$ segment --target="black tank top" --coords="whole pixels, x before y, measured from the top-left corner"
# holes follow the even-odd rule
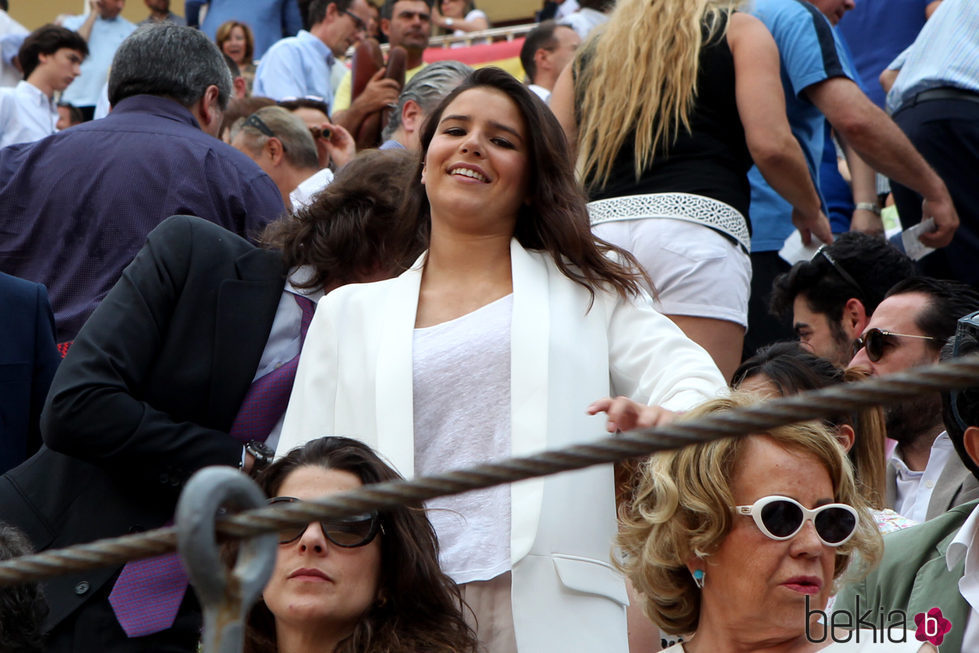
[[[744,216],[748,216],[751,189],[746,175],[752,164],[736,103],[734,62],[724,31],[729,17],[723,14],[720,27],[710,41],[704,43],[700,51],[696,96],[690,117],[690,133],[680,125],[675,142],[661,147],[662,155],[658,153],[636,181],[634,161],[634,127],[630,131],[613,163],[609,179],[604,188],[593,187],[586,179],[590,200],[650,193],[683,192],[714,198],[735,208]],[[706,41],[708,29],[705,25],[704,36]]]

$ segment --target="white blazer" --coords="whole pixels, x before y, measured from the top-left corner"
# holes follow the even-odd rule
[[[513,301],[511,329],[511,455],[522,456],[605,437],[604,415],[586,416],[585,408],[603,396],[626,395],[639,402],[681,410],[723,393],[727,385],[708,354],[647,302],[623,300],[613,291],[596,291],[593,305],[588,291],[562,274],[547,253],[524,250],[515,240],[511,242]],[[412,342],[424,255],[406,272],[393,280],[340,287],[321,300],[309,329],[277,450],[279,456],[311,439],[327,435],[345,435],[363,440],[384,455],[405,477],[413,476]],[[628,603],[623,579],[608,562],[616,526],[612,467],[607,465],[511,485],[511,544],[513,617],[520,652],[627,652],[625,607]]]

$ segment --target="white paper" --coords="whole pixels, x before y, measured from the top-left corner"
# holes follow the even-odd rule
[[[820,246],[824,244],[820,239],[813,235],[809,246],[803,245],[801,235],[798,229],[794,229],[792,233],[785,241],[782,248],[779,252],[780,257],[791,265],[801,261],[809,261],[813,257]]]

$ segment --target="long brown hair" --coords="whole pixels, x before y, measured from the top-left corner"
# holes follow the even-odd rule
[[[381,537],[381,568],[378,598],[361,618],[350,635],[339,643],[332,653],[476,653],[476,636],[463,618],[463,610],[467,609],[454,582],[442,572],[438,564],[438,545],[435,532],[422,509],[403,507],[380,512],[384,533]],[[270,465],[256,480],[269,497],[276,496],[287,476],[300,467],[315,466],[348,472],[358,477],[364,485],[402,479],[400,475],[378,457],[370,447],[356,440],[343,437],[325,437],[309,441]],[[261,599],[252,609],[246,627],[245,653],[276,653],[275,619]]]
[[[596,286],[608,286],[623,296],[639,294],[641,281],[649,281],[632,255],[592,235],[585,197],[575,179],[569,148],[562,129],[550,109],[536,96],[510,74],[498,68],[488,67],[476,70],[439,104],[427,120],[420,135],[422,159],[411,182],[405,209],[405,214],[417,216],[419,228],[427,242],[429,236],[431,213],[425,187],[420,181],[422,165],[443,113],[449,104],[462,93],[475,88],[488,87],[505,93],[517,106],[527,126],[529,185],[529,202],[521,206],[513,235],[524,248],[546,251],[565,276],[588,289],[593,297]]]
[[[298,287],[317,288],[330,284],[355,282],[382,272],[392,277],[405,270],[424,249],[414,221],[403,217],[401,211],[410,177],[415,174],[416,156],[403,150],[370,150],[358,155],[339,170],[333,182],[317,195],[310,205],[269,225],[260,239],[264,246],[280,250],[287,268],[310,265],[314,274]]]

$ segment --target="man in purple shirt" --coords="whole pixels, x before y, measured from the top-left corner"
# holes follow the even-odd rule
[[[46,285],[56,317],[58,342],[71,341],[86,319],[114,284],[155,226],[172,214],[188,214],[205,218],[250,239],[283,211],[282,199],[272,180],[246,156],[215,138],[232,89],[229,71],[215,45],[197,30],[170,24],[142,27],[121,45],[113,62],[108,91],[114,109],[108,117],[72,128],[36,142],[0,149],[0,271]]]

